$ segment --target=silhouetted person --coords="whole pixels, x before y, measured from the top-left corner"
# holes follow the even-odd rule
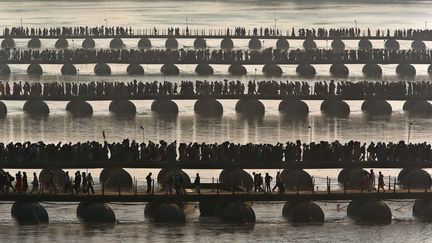
[[[281,193],[285,192],[284,191],[284,188],[282,180],[280,174],[280,172],[277,172],[276,179],[276,183],[272,191],[275,191],[276,188],[278,188],[278,192]]]
[[[36,192],[40,193],[39,192],[39,181],[36,173],[34,171],[33,176],[32,187],[31,193]]]
[[[87,193],[88,189],[88,185],[87,176],[85,172],[82,172],[82,186],[81,188],[84,193]]]
[[[194,181],[194,183],[195,189],[198,194],[200,194],[200,177],[198,172]]]
[[[272,179],[273,181],[273,177],[271,177],[267,172],[264,179],[265,179],[265,192],[267,193],[271,193],[271,186],[270,186]]]
[[[180,173],[176,173],[174,176],[174,185],[177,196],[178,195],[182,194],[182,179],[183,181],[182,176]]]
[[[382,171],[379,171],[378,184],[378,192],[381,188],[382,189],[384,193],[385,192],[384,185],[385,187],[384,181],[384,177],[382,173],[380,172]]]
[[[95,192],[93,187],[94,183],[94,181],[92,177],[91,173],[88,173],[87,178],[87,191],[91,191],[92,194],[96,193]]]
[[[73,194],[74,190],[72,186],[71,176],[70,178],[69,173],[67,170],[66,173],[65,173],[63,182],[64,184],[63,190],[65,193],[69,192]]]
[[[375,175],[373,169],[370,170],[368,185],[368,191],[375,190]]]
[[[18,173],[16,175],[16,179],[15,190],[19,192],[22,192],[23,187],[21,186],[23,186],[22,181],[22,176],[20,171],[18,171]]]
[[[147,185],[147,193],[150,194],[151,194],[152,190],[152,177],[151,179],[152,174],[151,172],[147,175],[146,179]]]
[[[22,177],[23,183],[23,192],[26,193],[28,189],[28,179],[26,173],[27,172],[23,172],[23,179]]]
[[[15,179],[14,177],[9,174],[9,172],[6,172],[6,192],[10,192],[9,191],[11,187],[14,192],[16,191],[16,190],[14,186],[13,187],[12,183]]]
[[[80,192],[81,182],[81,174],[78,170],[75,174],[74,185],[75,192],[78,193]]]

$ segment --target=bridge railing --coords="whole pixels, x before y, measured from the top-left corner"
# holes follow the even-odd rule
[[[254,195],[265,194],[318,194],[322,195],[325,194],[329,195],[334,194],[360,193],[360,194],[373,192],[380,193],[396,193],[403,192],[407,193],[416,192],[431,192],[430,186],[426,182],[424,188],[410,188],[409,184],[405,187],[401,186],[396,177],[388,176],[385,180],[384,192],[378,186],[378,182],[369,189],[367,184],[356,188],[351,188],[346,184],[344,185],[338,182],[336,178],[324,177],[312,177],[312,187],[307,191],[300,183],[296,186],[285,189],[281,192],[275,191],[266,192],[264,186],[256,192],[254,187],[250,188],[240,185],[235,187],[228,184],[220,183],[218,178],[212,177],[201,177],[200,190],[196,191],[196,186],[193,182],[181,184],[181,195],[196,194],[214,194],[216,195],[230,193],[233,195],[241,195],[250,194]],[[107,182],[105,183],[95,182],[94,186],[95,195],[137,195],[177,195],[173,184],[170,191],[162,185],[158,183],[156,179],[152,179],[151,184],[151,191],[147,194],[147,183],[145,178],[134,177],[133,182],[131,187],[123,186],[106,186]],[[63,192],[63,184],[57,183],[55,185],[57,190],[50,188],[46,185],[42,185],[38,194],[70,194],[70,192]],[[80,192],[74,194],[83,195],[93,195],[90,190],[86,191],[80,187]],[[273,181],[271,188],[276,185]],[[13,195],[18,193],[10,192]]]

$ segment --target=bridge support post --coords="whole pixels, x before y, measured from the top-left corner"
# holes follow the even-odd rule
[[[213,98],[200,98],[195,102],[194,109],[195,113],[204,116],[210,116],[219,117],[223,115],[223,107],[221,103],[215,99]]]
[[[48,223],[49,221],[49,217],[47,212],[38,202],[26,201],[16,201],[12,206],[11,213],[12,215],[16,220],[19,224],[33,224],[33,225],[37,224]]]
[[[283,217],[284,217],[290,222],[294,224],[320,224],[324,223],[324,213],[318,205],[313,202],[307,201],[287,201],[284,205],[282,212]]]
[[[114,113],[115,115],[120,116],[135,116],[136,114],[136,106],[131,101],[124,99],[116,99],[112,101],[111,102],[109,106],[109,111]]]
[[[158,98],[152,102],[151,109],[153,111],[161,115],[173,116],[177,116],[179,111],[179,109],[176,103],[170,99],[166,98]]]
[[[144,215],[148,218],[150,218],[153,222],[160,223],[181,223],[185,222],[185,214],[183,210],[184,205],[180,205],[172,203],[150,202],[145,206]]]
[[[108,204],[101,202],[80,202],[77,208],[77,212],[76,213],[78,218],[79,218],[85,222],[98,223],[115,223],[116,221],[116,217],[114,212]]]
[[[378,200],[352,200],[349,204],[347,210],[347,214],[351,217],[357,221],[364,223],[371,224],[387,224],[391,223],[392,217],[392,213],[389,207],[385,202]]]
[[[265,113],[265,108],[263,103],[256,98],[242,98],[236,103],[235,110],[239,113],[246,116],[263,116]]]

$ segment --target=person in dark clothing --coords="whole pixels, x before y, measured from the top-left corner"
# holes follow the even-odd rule
[[[22,177],[23,183],[23,192],[26,193],[28,189],[28,179],[26,173],[27,172],[23,172],[23,179]]]
[[[280,193],[284,193],[284,188],[282,180],[280,174],[280,172],[277,172],[276,179],[276,183],[272,191],[274,192],[276,188],[278,188],[278,192]]]
[[[49,171],[49,177],[48,181],[47,186],[46,186],[50,193],[52,193],[54,190],[54,193],[57,193],[58,191],[57,187],[54,181],[54,175],[52,171]]]
[[[64,176],[64,185],[63,190],[65,193],[69,192],[73,194],[74,190],[72,186],[71,176],[70,178],[69,173],[67,170]]]
[[[81,182],[81,174],[78,170],[75,174],[74,184],[75,192],[75,193],[79,193],[80,192]]]
[[[195,189],[198,194],[200,194],[200,177],[198,172],[194,181],[194,183]]]
[[[267,172],[264,179],[265,181],[265,188],[264,192],[267,193],[271,193],[271,188],[270,184],[273,179],[273,177],[271,177]]]
[[[147,193],[150,194],[151,194],[152,190],[152,177],[151,179],[152,173],[150,172],[146,178],[147,186]]]
[[[82,176],[81,177],[82,181],[82,185],[81,190],[85,193],[89,192],[88,191],[88,185],[87,176],[85,172],[82,172]]]
[[[183,194],[183,178],[181,174],[182,173],[176,173],[174,176],[174,184],[175,190],[177,195]]]
[[[92,177],[91,173],[88,173],[87,178],[87,191],[91,191],[93,195],[95,192],[93,186],[94,185],[94,181]]]
[[[12,181],[16,180],[15,179],[14,177],[9,174],[9,172],[6,172],[6,192],[10,192],[9,191],[11,187],[14,192],[16,191],[16,190],[12,184]]]
[[[34,172],[33,174],[34,178],[32,182],[32,188],[31,193],[35,192],[39,193],[39,181],[36,173]]]
[[[382,173],[380,172],[382,171],[379,171],[378,182],[378,192],[381,188],[383,192],[385,192],[384,185],[385,187],[384,181],[384,177]]]
[[[257,190],[260,192],[264,191],[264,190],[262,186],[263,186],[263,183],[264,181],[262,176],[261,173],[258,173],[257,178]]]

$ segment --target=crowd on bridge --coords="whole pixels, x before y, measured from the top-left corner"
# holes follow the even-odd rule
[[[348,38],[363,36],[368,37],[396,37],[426,39],[432,39],[432,30],[426,29],[398,29],[392,30],[388,29],[377,29],[373,31],[369,28],[363,30],[357,27],[341,28],[326,28],[322,27],[314,28],[295,28],[287,29],[264,27],[258,27],[248,28],[239,26],[239,27],[220,29],[190,29],[188,25],[184,28],[176,27],[169,27],[165,29],[159,29],[155,27],[146,29],[135,29],[130,26],[123,27],[121,26],[105,26],[79,26],[69,27],[65,26],[59,27],[25,27],[21,26],[9,27],[3,29],[3,36],[20,37],[75,37],[84,37],[89,36],[93,37],[110,36],[124,36],[124,37],[136,35],[154,35],[152,36],[164,35],[187,36],[192,34],[230,36],[258,36],[262,37],[275,36],[281,36],[311,38],[337,38],[341,37]]]
[[[298,96],[302,97],[315,96],[342,96],[345,98],[358,98],[374,96],[394,98],[403,98],[412,96],[419,97],[428,97],[432,95],[432,81],[415,82],[363,81],[358,82],[340,81],[318,81],[313,84],[303,81],[283,81],[265,80],[259,81],[251,80],[245,83],[238,81],[226,79],[222,81],[209,81],[205,80],[173,82],[166,81],[162,82],[155,81],[151,82],[145,82],[134,80],[131,82],[107,82],[103,81],[83,83],[85,82],[14,82],[12,83],[0,81],[0,97],[13,97],[17,98],[21,97],[26,98],[31,96],[36,97],[68,98],[75,97],[91,98],[112,99],[116,97],[138,98],[155,98],[158,96],[186,97],[201,96],[228,96],[236,97],[244,95],[271,96],[283,98],[287,96]]]
[[[368,144],[357,141],[351,141],[344,143],[337,141],[331,142],[327,141],[304,143],[300,141],[274,144],[240,144],[227,142],[219,143],[180,143],[174,142],[168,143],[162,140],[157,143],[139,143],[133,140],[126,139],[121,142],[105,142],[92,141],[73,143],[56,143],[32,142],[0,144],[0,163],[34,163],[38,164],[51,163],[81,163],[81,165],[96,163],[105,163],[112,162],[117,164],[126,163],[155,163],[159,162],[178,163],[204,163],[208,162],[229,164],[234,163],[276,163],[281,162],[290,163],[294,162],[313,163],[346,163],[358,161],[377,161],[377,163],[399,163],[406,162],[411,163],[432,161],[432,149],[430,144],[424,143],[408,143],[401,141],[396,143],[372,142]]]
[[[95,193],[93,185],[95,184],[91,173],[77,171],[72,178],[69,174],[69,172],[65,172],[62,179],[57,176],[49,169],[44,175],[42,172],[39,178],[35,172],[33,174],[33,179],[30,181],[26,173],[19,171],[13,176],[8,172],[1,170],[0,173],[0,192],[11,192],[11,191],[19,193],[38,193],[46,191],[56,193],[60,191],[67,193],[77,194],[80,193]],[[30,182],[31,184],[31,191],[30,188]],[[60,185],[63,188],[59,188]]]
[[[237,63],[275,63],[288,64],[311,63],[333,63],[337,62],[346,63],[398,63],[402,62],[421,63],[428,63],[432,62],[432,50],[419,51],[415,50],[401,50],[397,51],[393,50],[378,49],[368,50],[345,50],[341,51],[330,49],[305,50],[303,49],[283,50],[268,48],[259,51],[210,49],[203,50],[181,49],[177,50],[155,49],[120,49],[122,50],[108,49],[91,50],[85,49],[61,50],[48,49],[44,50],[34,49],[8,49],[0,51],[0,62],[23,63],[96,63],[100,62],[113,63],[183,63],[187,64],[204,63],[219,63],[224,64]]]
[[[44,27],[40,28],[34,27],[12,27],[3,29],[3,36],[15,36],[19,37],[26,36],[30,37],[34,36],[43,37],[52,37],[75,36],[92,36],[96,37],[101,36],[127,36],[133,34],[133,29],[130,27],[122,27],[118,26],[114,27],[103,26],[95,27],[84,26],[70,27],[52,27],[48,28]]]

